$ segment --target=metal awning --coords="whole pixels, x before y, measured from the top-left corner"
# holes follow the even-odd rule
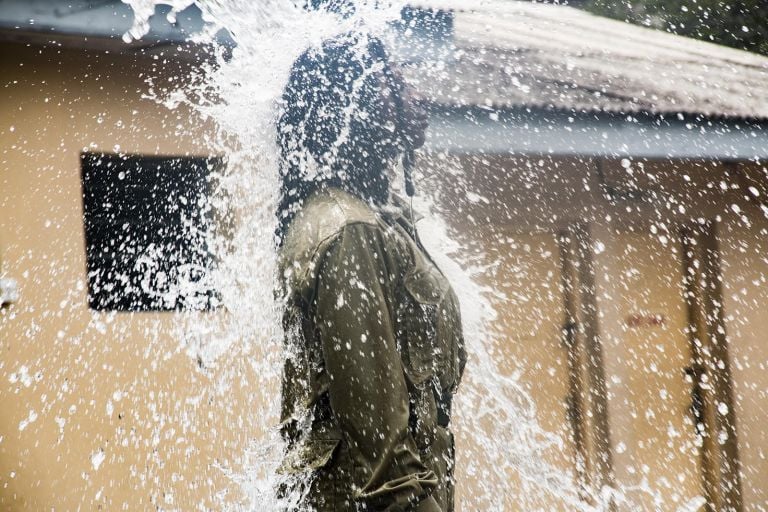
[[[151,17],[149,31],[141,40],[127,45],[122,38],[133,25],[134,13],[130,6],[119,0],[70,0],[66,2],[54,0],[0,0],[0,39],[39,42],[60,42],[75,43],[74,38],[85,40],[73,46],[84,46],[114,49],[122,49],[162,45],[167,46],[187,43],[189,36],[201,32],[205,26],[200,9],[193,5],[174,16],[172,22],[168,17],[172,7],[165,5],[157,6],[155,15]],[[232,44],[230,36],[223,31],[218,35],[221,43]]]
[[[406,75],[433,104],[428,147],[461,153],[515,153],[580,155],[615,157],[743,159],[768,158],[768,58],[606,19],[568,7],[507,0],[476,3],[452,0],[416,0],[428,14],[426,30],[410,32],[418,38],[402,46],[411,50],[404,60],[425,59],[406,69]],[[169,20],[170,6],[158,6],[146,37],[127,46],[122,39],[133,23],[133,10],[120,0],[0,0],[0,39],[124,50],[152,51],[186,43],[190,35],[200,32],[205,26],[200,10],[193,5]],[[228,34],[221,32],[220,42],[234,44]],[[438,54],[440,62],[428,62]]]
[[[607,113],[574,113],[537,109],[433,109],[426,145],[429,149],[457,153],[578,155],[612,158],[632,157],[643,158],[692,158],[720,160],[745,160],[768,159],[768,123],[738,119],[712,119],[681,115],[662,116],[641,114],[623,115]]]

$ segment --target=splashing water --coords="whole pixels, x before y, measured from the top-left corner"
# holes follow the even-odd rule
[[[223,488],[219,497],[223,508],[262,510],[285,508],[287,504],[277,502],[272,489],[280,483],[276,471],[283,449],[275,428],[279,405],[278,385],[282,366],[281,313],[271,292],[276,274],[276,255],[274,247],[274,215],[279,194],[278,158],[275,140],[275,122],[279,99],[294,61],[303,51],[337,35],[355,30],[388,38],[390,22],[398,18],[405,3],[356,0],[352,14],[344,17],[329,11],[304,9],[303,2],[283,0],[194,1],[123,0],[133,8],[136,18],[126,40],[143,37],[157,5],[171,5],[171,16],[194,4],[202,11],[207,29],[191,37],[194,42],[214,45],[214,58],[203,63],[185,86],[154,98],[172,110],[186,104],[216,124],[217,136],[210,141],[213,152],[225,156],[227,167],[217,175],[212,207],[232,221],[227,235],[213,234],[208,242],[219,260],[211,278],[217,284],[225,314],[179,318],[176,333],[183,347],[208,371],[215,372],[223,396],[247,366],[256,380],[246,383],[262,395],[255,397],[256,408],[248,412],[256,417],[262,435],[243,456],[244,469],[233,470],[228,464],[220,465],[239,489],[239,494]],[[446,223],[441,219],[439,201],[422,191],[415,207],[431,214],[420,226],[422,239],[459,294],[470,361],[454,409],[455,429],[459,447],[457,478],[462,510],[497,510],[512,502],[524,510],[543,509],[548,498],[568,510],[607,510],[612,502],[628,502],[625,494],[609,487],[590,493],[575,483],[574,476],[549,461],[552,453],[564,450],[562,438],[539,427],[535,405],[516,377],[500,368],[493,349],[502,336],[492,327],[495,316],[492,299],[501,293],[477,280],[488,271],[488,264],[454,240]],[[218,30],[227,29],[238,45],[230,52],[214,44]],[[454,165],[444,158],[424,154],[420,166],[439,165],[442,170]],[[509,480],[512,475],[520,480],[521,495],[510,496]],[[473,438],[472,450],[463,440]],[[452,175],[461,175],[458,163]]]

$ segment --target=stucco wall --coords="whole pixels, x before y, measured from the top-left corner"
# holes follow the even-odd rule
[[[144,77],[174,75],[174,66],[161,58],[131,58],[109,54],[5,44],[0,47],[1,91],[0,100],[0,247],[4,275],[18,280],[21,299],[0,313],[0,509],[7,510],[144,510],[159,506],[189,510],[211,503],[216,492],[232,484],[217,466],[242,454],[249,440],[259,434],[254,427],[247,361],[228,362],[235,367],[242,365],[242,377],[231,388],[216,390],[217,370],[204,373],[168,334],[174,320],[170,313],[111,314],[88,311],[79,155],[81,151],[118,151],[148,154],[208,155],[202,136],[211,129],[182,108],[172,112],[140,96],[149,92]]]
[[[202,141],[212,128],[182,109],[171,112],[141,96],[149,89],[140,75],[176,75],[173,64],[164,60],[5,44],[0,49],[3,94],[0,98],[0,251],[3,275],[18,279],[22,300],[0,313],[0,508],[12,510],[71,509],[137,510],[159,506],[189,511],[201,505],[216,508],[216,491],[238,489],[220,466],[237,463],[251,440],[263,436],[253,415],[263,413],[265,405],[253,402],[260,379],[244,357],[225,358],[218,368],[202,371],[169,333],[176,318],[170,313],[106,314],[87,310],[79,153],[84,150],[206,156],[210,151]],[[575,220],[592,222],[602,252],[596,256],[610,396],[609,420],[616,434],[612,440],[619,483],[638,483],[629,466],[646,463],[689,478],[691,464],[678,456],[663,468],[663,436],[683,428],[685,390],[678,381],[683,364],[679,320],[676,256],[672,251],[675,225],[698,216],[723,216],[722,243],[726,323],[731,348],[746,509],[758,511],[767,498],[768,464],[764,453],[768,420],[765,333],[765,222],[759,209],[749,209],[738,190],[720,188],[721,167],[693,162],[655,163],[636,175],[641,185],[669,190],[680,201],[663,207],[624,202],[609,204],[599,189],[593,160],[562,157],[495,157],[483,155],[457,161],[463,179],[443,179],[442,202],[458,236],[479,244],[494,269],[480,279],[500,292],[494,299],[500,343],[495,349],[505,375],[516,374],[536,406],[538,423],[564,440],[546,455],[566,476],[573,473],[574,459],[565,405],[567,367],[561,342],[562,298],[555,232]],[[657,397],[663,387],[677,402],[663,411],[675,417],[657,418],[656,429],[633,427],[632,411],[651,402],[650,385]],[[675,322],[640,339],[627,339],[626,316],[636,311],[661,312]],[[458,468],[462,510],[474,510],[480,502],[476,481],[484,473]],[[521,493],[536,493],[536,486],[519,480],[513,463],[504,505],[513,510]],[[662,345],[676,355],[628,359],[628,343]],[[472,432],[459,431],[459,463],[472,459]],[[663,372],[671,384],[643,379],[653,361],[672,365]],[[226,387],[216,385],[223,365],[243,376]],[[671,245],[659,246],[660,232],[650,232],[652,222],[665,222]],[[556,497],[529,498],[528,503],[567,509]],[[617,160],[605,172],[616,182],[627,179]],[[736,202],[752,221],[748,227],[731,206]],[[644,256],[634,260],[625,250],[630,243]],[[648,458],[643,442],[653,444],[655,456]],[[438,160],[435,170],[448,170],[452,166]]]
[[[501,323],[509,329],[506,352],[522,355],[505,361],[539,406],[538,421],[547,428],[568,432],[567,420],[561,405],[566,394],[551,381],[553,359],[558,351],[546,326],[558,316],[556,303],[549,303],[547,313],[515,300],[515,292],[529,295],[533,289],[550,295],[537,273],[539,254],[533,249],[521,267],[516,246],[530,243],[532,236],[551,234],[575,221],[590,223],[596,274],[599,323],[608,392],[608,410],[615,481],[629,502],[619,502],[619,510],[672,510],[696,503],[695,497],[702,494],[700,456],[691,416],[691,390],[684,373],[690,357],[683,283],[683,263],[680,227],[699,218],[718,220],[726,317],[737,416],[744,510],[765,509],[767,410],[763,405],[768,387],[765,370],[767,353],[762,340],[765,324],[766,223],[762,211],[748,200],[748,194],[730,165],[699,161],[635,161],[627,170],[619,160],[602,162],[605,180],[619,191],[639,190],[656,192],[644,199],[621,198],[610,202],[602,192],[595,159],[564,156],[514,155],[468,155],[444,161],[437,160],[427,172],[428,183],[443,195],[444,212],[459,232],[476,237],[480,226],[496,234],[485,238],[482,249],[502,262],[489,281],[508,292],[511,299],[500,301]],[[439,175],[457,166],[466,179],[440,185]],[[531,328],[541,335],[524,339]],[[562,379],[562,367],[554,376]],[[554,293],[563,293],[558,284]],[[530,272],[517,274],[523,267]]]
[[[734,394],[736,405],[737,432],[742,472],[742,486],[746,505],[745,510],[758,512],[768,510],[768,405],[768,317],[766,313],[768,305],[768,226],[764,216],[755,207],[746,209],[751,221],[749,227],[734,214],[720,229],[720,247],[722,259],[725,319],[734,383]]]

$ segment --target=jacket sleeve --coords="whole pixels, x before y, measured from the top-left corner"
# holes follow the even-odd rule
[[[393,278],[385,262],[385,244],[381,230],[375,226],[361,223],[345,226],[326,254],[318,275],[315,308],[315,326],[320,332],[325,366],[330,380],[329,393],[331,408],[338,420],[355,465],[355,498],[369,509],[378,511],[413,510],[428,512],[441,512],[440,507],[430,494],[437,485],[437,478],[421,461],[409,428],[409,395],[396,342],[391,312],[392,298],[390,282]]]

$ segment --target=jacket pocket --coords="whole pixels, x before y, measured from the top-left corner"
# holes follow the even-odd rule
[[[277,471],[282,474],[289,474],[306,473],[316,471],[328,465],[332,459],[337,448],[341,441],[337,439],[312,439],[299,443],[288,451],[281,465]]]
[[[352,501],[350,495],[350,484],[349,457],[346,446],[338,439],[308,439],[289,450],[278,472],[286,477],[278,488],[278,496],[285,501],[286,508],[280,509],[289,512],[311,511],[320,512],[350,512],[349,505]]]
[[[401,319],[405,334],[406,343],[404,357],[406,373],[415,386],[419,386],[434,375],[436,362],[435,358],[438,334],[438,316],[444,293],[440,281],[437,276],[426,270],[415,269],[405,277],[404,284],[406,292],[406,299],[404,303],[404,310],[401,314]]]
[[[432,495],[436,500],[444,512],[453,512],[453,476],[454,454],[454,446],[452,433],[448,429],[441,427],[437,427],[435,437],[432,444],[420,452],[421,458],[425,465],[434,472],[438,480],[438,485]]]

